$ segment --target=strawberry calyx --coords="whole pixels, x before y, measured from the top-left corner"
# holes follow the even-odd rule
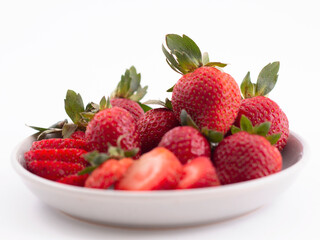
[[[250,72],[247,73],[242,82],[240,86],[241,91],[243,98],[251,98],[257,96],[267,96],[271,91],[274,87],[276,83],[278,78],[278,74],[280,66],[280,62],[276,61],[277,62],[270,63],[265,66],[260,72],[257,79],[256,83],[252,83],[251,81]]]
[[[135,156],[136,156],[139,151],[139,148],[135,148],[128,150],[123,150],[121,147],[121,141],[124,137],[122,134],[117,140],[117,146],[112,146],[109,142],[108,146],[109,145],[108,151],[107,153],[103,153],[96,150],[93,151],[85,154],[83,156],[86,161],[88,161],[91,166],[88,167],[79,172],[78,175],[83,175],[89,173],[93,171],[98,167],[105,162],[110,159],[115,159],[119,160],[123,158],[131,158]]]
[[[183,109],[180,114],[180,119],[182,127],[183,126],[189,126],[194,128],[200,132],[210,143],[218,143],[222,141],[224,137],[223,133],[221,132],[209,129],[206,127],[202,127],[204,128],[200,129],[188,113]]]
[[[240,121],[240,128],[233,125],[231,128],[231,133],[234,134],[235,134],[242,131],[249,132],[247,133],[259,135],[265,137],[271,144],[272,145],[276,144],[279,139],[280,139],[281,135],[281,133],[271,134],[273,135],[268,135],[271,125],[271,123],[267,121],[263,123],[253,126],[252,122],[244,115],[242,115]]]
[[[165,102],[164,102],[160,100],[149,100],[143,103],[143,104],[148,105],[159,105],[168,109],[172,110],[173,108],[172,109],[172,104],[171,99],[170,101],[167,97],[165,100]]]
[[[166,47],[162,44],[162,50],[166,57],[166,60],[169,66],[175,71],[183,75],[192,72],[198,68],[204,66],[218,67],[221,68],[225,67],[227,64],[219,62],[210,62],[208,53],[202,54],[198,46],[192,39],[185,35],[180,36],[176,34],[167,34],[165,38],[166,43]]]
[[[141,74],[136,72],[136,68],[133,66],[131,67],[125,71],[124,75],[121,76],[121,79],[116,88],[111,94],[111,98],[124,98],[132,100],[136,102],[138,102],[146,95],[148,86],[142,87],[140,83],[141,81]]]

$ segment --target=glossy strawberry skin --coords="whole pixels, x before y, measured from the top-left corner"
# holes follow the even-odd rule
[[[217,176],[215,168],[212,163],[209,157],[199,157],[191,160],[183,166],[183,171],[181,179],[178,184],[177,189],[187,189],[198,188],[218,186],[220,185],[220,182]]]
[[[108,188],[121,179],[124,174],[133,162],[134,161],[130,158],[123,158],[125,159],[118,160],[112,159],[108,160],[105,162],[92,172],[85,182],[85,187],[92,188],[102,189],[106,189]]]
[[[64,148],[62,149],[43,149],[31,150],[25,153],[24,155],[26,163],[36,160],[39,161],[58,161],[83,164],[82,165],[87,167],[88,163],[82,156],[82,155],[87,153],[88,152],[82,149],[68,148]]]
[[[178,81],[174,87],[172,97],[172,106],[177,118],[179,118],[181,112],[184,108],[187,112],[200,128],[206,127],[213,130],[225,133],[227,132],[233,123],[237,115],[240,105],[241,96],[239,87],[235,81],[230,75],[219,70],[213,67],[200,67],[193,72],[185,75]]]
[[[89,175],[89,174],[80,175],[76,174],[74,174],[72,175],[66,176],[61,178],[57,180],[57,182],[69,185],[75,186],[84,187],[85,182]]]
[[[241,100],[241,104],[237,118],[234,125],[239,126],[240,124],[241,115],[245,115],[252,122],[254,126],[262,123],[267,121],[271,122],[271,127],[269,131],[269,134],[281,133],[281,137],[275,145],[280,151],[283,149],[287,142],[289,134],[289,124],[288,119],[284,112],[280,108],[277,103],[266,97],[262,96],[259,96],[251,98]]]
[[[134,148],[140,148],[140,140],[136,124],[134,119],[129,112],[122,108],[116,107],[111,107],[113,108],[103,110],[97,113],[94,117],[89,123],[86,130],[85,135],[89,146],[91,146],[91,150],[97,149],[101,152],[108,152],[108,143],[114,146],[117,146],[117,141],[120,136],[123,136],[121,143],[121,147],[125,150],[130,150]]]
[[[135,120],[136,121],[137,121],[143,116],[144,112],[143,110],[138,103],[132,100],[123,98],[114,98],[110,100],[111,105],[114,107],[118,107],[122,108],[126,110],[132,115]]]
[[[38,141],[33,142],[33,143],[30,150],[43,149],[56,149],[71,148],[75,148],[87,150],[87,143],[83,140],[74,139],[70,139],[66,138],[67,139],[57,138],[53,138],[49,139],[46,139]]]
[[[74,139],[86,141],[85,136],[85,132],[81,131],[76,131],[69,137],[72,139]]]
[[[55,181],[63,177],[78,173],[80,171],[84,169],[84,167],[82,164],[65,162],[59,161],[39,161],[35,160],[28,163],[27,164],[27,170],[41,177],[51,180]]]
[[[174,189],[177,185],[181,176],[182,172],[182,166],[178,159],[175,156],[175,155],[165,148],[158,147],[147,153],[142,155],[140,159],[135,161],[128,169],[121,180],[114,186],[116,190],[142,191],[153,190],[165,190]]]
[[[219,179],[222,184],[227,184],[240,182],[263,177],[280,171],[282,167],[282,157],[278,149],[270,144],[264,137],[257,135],[250,134],[246,132],[239,132],[235,134],[227,137],[218,145],[214,152],[213,158]]]
[[[188,160],[196,158],[201,156],[210,157],[210,147],[209,143],[205,137],[197,130],[191,127],[187,126],[178,127],[174,128],[165,134],[159,143],[159,147],[164,147],[166,148],[175,154],[182,164],[185,164]]]
[[[157,146],[166,132],[167,132],[173,128],[179,126],[180,124],[176,118],[172,110],[165,108],[159,108],[155,109],[152,109],[148,111],[142,116],[138,122],[138,131],[140,135],[141,143],[141,149],[142,153],[148,152]]]

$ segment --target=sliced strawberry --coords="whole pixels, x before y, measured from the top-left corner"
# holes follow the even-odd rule
[[[25,153],[24,156],[27,164],[29,163],[28,162],[36,160],[41,161],[58,161],[74,163],[79,163],[87,167],[88,163],[82,156],[83,154],[87,153],[86,151],[82,149],[69,148],[65,148],[63,149],[42,149],[32,150]]]
[[[199,157],[190,161],[186,164],[183,166],[183,170],[182,177],[177,187],[177,189],[184,189],[199,188],[215,186],[221,185],[218,178],[214,167],[209,158],[205,157]]]
[[[82,187],[84,186],[86,180],[89,176],[89,174],[80,175],[76,174],[72,174],[74,175],[68,175],[70,176],[63,177],[57,180],[57,182],[70,185]]]
[[[59,161],[39,161],[35,160],[28,163],[27,164],[27,169],[31,172],[41,177],[51,180],[55,181],[63,177],[70,175],[75,174],[85,168],[82,164],[75,163],[71,163]]]
[[[182,166],[180,162],[173,153],[166,149],[161,147],[157,147],[151,151],[141,156],[141,158],[133,163],[124,176],[115,186],[115,189],[122,190],[157,190],[172,189],[176,187],[179,181],[182,171]]]
[[[54,149],[71,148],[75,148],[87,150],[87,145],[85,141],[83,140],[74,139],[70,139],[66,138],[66,139],[57,138],[53,138],[51,139],[46,139],[38,141],[33,142],[33,143],[30,150],[43,149]]]
[[[85,183],[85,187],[91,188],[106,189],[113,185],[115,183],[120,179],[121,179],[124,174],[129,167],[133,162],[134,161],[130,158],[123,158],[125,159],[118,160],[112,159],[108,160],[101,165],[91,173],[91,174],[88,178]]]

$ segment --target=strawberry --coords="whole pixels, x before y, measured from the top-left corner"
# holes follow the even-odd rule
[[[210,158],[206,157],[198,157],[196,158],[191,160],[183,166],[183,171],[181,179],[177,187],[177,189],[185,189],[198,188],[215,186],[219,186],[220,184],[219,180],[217,176],[215,168],[212,164]]]
[[[81,156],[86,153],[88,152],[86,151],[81,149],[69,148],[65,148],[61,149],[41,149],[31,150],[25,153],[24,155],[26,163],[27,164],[30,162],[35,160],[40,161],[58,161],[74,163],[78,163],[84,166],[88,166],[88,162]]]
[[[231,135],[222,140],[215,150],[213,156],[214,161],[219,179],[222,184],[227,184],[240,182],[258,178],[272,174],[280,171],[282,167],[282,157],[279,151],[276,147],[271,145],[271,143],[275,143],[281,135],[278,134],[265,137],[269,130],[270,126],[270,122],[263,123],[257,126],[253,127],[249,119],[242,115],[241,122],[242,129],[232,128],[233,135]],[[248,132],[243,131],[245,128]]]
[[[99,111],[89,123],[86,130],[85,134],[88,144],[92,146],[101,152],[108,152],[109,145],[116,145],[118,138],[122,135],[121,143],[121,147],[125,150],[130,150],[134,148],[140,148],[140,141],[135,120],[129,112],[122,108],[117,107],[113,107]]]
[[[188,160],[196,158],[201,156],[210,157],[210,146],[207,140],[199,131],[192,127],[188,126],[179,126],[181,127],[176,127],[166,133],[162,138],[158,146],[163,147],[169,150],[176,155],[182,164],[185,164]]]
[[[80,131],[78,130],[71,134],[70,138],[73,139],[81,140],[85,141],[86,140],[85,137],[85,133],[84,131]]]
[[[41,177],[51,180],[55,181],[63,177],[75,174],[80,171],[84,169],[83,165],[78,163],[74,163],[58,161],[49,161],[45,160],[37,161],[39,160],[35,160],[30,162],[27,164],[27,170]]]
[[[110,102],[113,107],[119,107],[123,108],[129,112],[133,117],[137,122],[141,116],[144,114],[144,110],[142,108],[138,103],[145,95],[147,92],[147,86],[142,88],[140,84],[141,78],[141,73],[137,74],[136,68],[132,66],[131,68],[126,70],[125,74],[121,76],[121,81],[119,82],[117,87],[112,94]]]
[[[226,64],[215,62],[209,62],[208,55],[202,54],[198,46],[190,38],[185,35],[181,36],[173,34],[166,35],[166,42],[169,52],[163,45],[163,51],[171,68],[177,72],[183,75],[171,90],[167,91],[173,91],[172,96],[172,102],[173,110],[177,118],[180,116],[182,110],[185,109],[201,130],[205,127],[212,130],[225,133],[229,130],[237,115],[240,105],[241,97],[239,88],[233,77],[217,68],[226,66]]]
[[[140,136],[141,142],[141,148],[142,154],[149,151],[156,147],[159,143],[164,134],[173,128],[180,125],[173,112],[173,111],[167,108],[158,108],[156,109],[152,109],[146,112],[139,120],[137,124],[138,126],[138,131]]]
[[[281,136],[277,143],[274,145],[281,151],[286,144],[289,134],[289,124],[288,119],[286,115],[281,109],[276,102],[272,101],[270,98],[266,97],[269,93],[274,87],[278,78],[278,74],[280,63],[278,62],[273,62],[273,63],[266,65],[261,71],[258,77],[256,84],[252,84],[250,77],[250,72],[248,72],[241,85],[241,91],[244,98],[241,102],[241,106],[235,123],[236,126],[240,126],[240,120],[242,115],[246,116],[255,125],[260,124],[266,121],[271,122],[271,127],[268,134],[272,134],[280,132]]]
[[[174,189],[177,185],[181,176],[182,170],[182,166],[178,159],[175,156],[175,155],[165,148],[158,147],[147,153],[142,155],[139,160],[135,161],[128,169],[121,180],[115,185],[115,189],[120,190],[130,190],[134,191],[153,190],[157,190]]]
[[[130,158],[124,158],[120,160],[110,159],[106,161],[93,171],[90,175],[85,182],[85,187],[92,188],[106,189],[108,188],[121,179],[124,174],[129,167],[133,162],[134,161]]]
[[[76,174],[71,175],[67,176],[61,178],[57,180],[57,182],[69,185],[77,186],[82,187],[84,187],[85,182],[89,175],[89,174],[80,175]]]
[[[85,141],[81,140],[73,139],[66,139],[56,138],[52,138],[50,139],[46,139],[38,141],[33,142],[30,150],[45,149],[57,149],[70,148],[74,148],[86,150],[87,149],[87,145]]]

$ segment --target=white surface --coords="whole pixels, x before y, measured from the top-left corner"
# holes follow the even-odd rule
[[[1,147],[2,165],[0,169],[0,186],[2,190],[0,201],[0,232],[3,239],[156,239],[312,239],[320,239],[319,223],[320,215],[320,185],[319,174],[320,164],[318,150],[320,129],[316,126],[320,117],[319,108],[319,85],[320,27],[319,4],[317,0],[295,1],[120,1],[0,1],[0,59]],[[132,230],[93,225],[70,218],[46,206],[30,193],[10,165],[10,154],[15,145],[34,131],[25,127],[24,123],[42,126],[47,126],[56,121],[64,118],[63,99],[68,88],[80,92],[85,101],[99,101],[102,95],[110,93],[126,68],[134,64],[141,73],[143,83],[151,86],[147,98],[166,98],[164,92],[180,77],[166,65],[161,49],[165,33],[185,33],[195,40],[203,51],[209,51],[212,60],[231,63],[226,69],[239,84],[249,69],[253,80],[265,64],[277,60],[281,62],[279,81],[270,97],[277,102],[286,113],[290,122],[290,128],[303,136],[309,145],[309,162],[293,186],[275,202],[243,217],[226,222],[198,227],[169,230]]]
[[[241,216],[259,208],[273,201],[286,190],[296,179],[308,159],[303,157],[303,152],[308,151],[294,133],[290,133],[286,147],[282,152],[283,160],[283,167],[281,172],[262,178],[230,185],[199,189],[172,191],[152,191],[140,192],[105,190],[82,188],[56,183],[34,175],[25,169],[24,153],[29,150],[35,137],[28,137],[13,151],[12,160],[13,166],[31,192],[46,204],[76,218],[82,219],[93,222],[115,226],[149,228],[167,228],[193,226],[213,222],[219,222]]]

